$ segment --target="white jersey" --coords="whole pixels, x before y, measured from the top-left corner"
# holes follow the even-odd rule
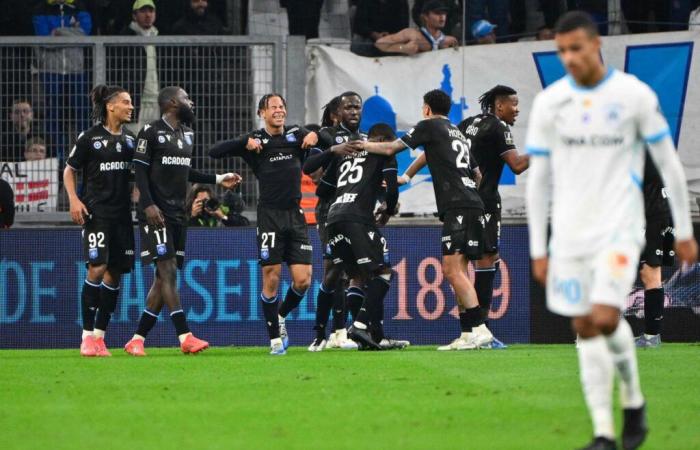
[[[656,95],[647,85],[631,75],[611,69],[600,83],[590,88],[581,87],[569,76],[562,78],[536,96],[530,116],[525,150],[535,157],[545,157],[549,162],[548,172],[551,183],[552,221],[551,254],[569,257],[591,255],[614,243],[624,242],[643,246],[644,210],[642,184],[644,169],[645,143],[654,144],[666,140],[670,135],[668,124],[660,111]],[[538,223],[535,231],[531,221],[531,252],[533,257],[546,256],[546,211],[542,223]],[[549,199],[528,198],[528,208],[536,209]],[[682,227],[690,228],[689,212],[686,205]]]

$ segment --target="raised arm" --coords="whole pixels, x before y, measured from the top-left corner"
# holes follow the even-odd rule
[[[427,159],[425,153],[423,152],[411,163],[404,173],[404,174],[398,177],[398,185],[404,185],[410,183],[410,181],[416,174],[419,171],[427,165]]]
[[[358,141],[354,141],[348,144],[356,148],[365,150],[369,153],[377,154],[387,156],[391,156],[407,148],[403,141],[399,139],[391,142],[380,142]]]
[[[227,157],[237,156],[241,157],[245,155],[248,147],[255,146],[255,141],[247,136],[243,136],[238,138],[218,142],[211,147],[208,153],[209,157],[216,159]]]

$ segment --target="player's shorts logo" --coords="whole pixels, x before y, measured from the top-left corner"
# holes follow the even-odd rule
[[[325,250],[326,255],[330,255],[331,253],[331,248],[330,244],[327,244]]]
[[[101,149],[102,145],[103,144],[99,141],[95,141],[93,144],[94,149],[98,150]]]
[[[268,260],[270,256],[269,249],[265,248],[262,248],[260,252],[260,256],[262,260]]]
[[[157,252],[158,255],[161,256],[165,255],[167,252],[167,250],[166,245],[161,243],[162,244],[157,244],[156,248]]]
[[[97,258],[98,256],[98,249],[96,248],[90,248],[88,252],[89,259],[91,259],[92,260]]]

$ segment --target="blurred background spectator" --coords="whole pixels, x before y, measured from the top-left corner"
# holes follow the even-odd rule
[[[172,30],[172,34],[179,35],[218,35],[223,34],[224,30],[222,22],[215,16],[209,12],[209,7],[208,0],[189,0],[183,17],[174,24]]]
[[[469,0],[466,4],[464,10],[465,12],[464,23],[468,24],[468,29],[472,30],[472,35],[474,35],[475,26],[483,21],[486,21],[495,25],[495,33],[500,38],[509,34],[509,19],[510,5],[509,0]],[[491,43],[490,40],[478,43]]]
[[[45,98],[45,122],[47,137],[52,147],[56,149],[58,157],[62,159],[69,144],[69,136],[75,136],[88,127],[89,105],[87,94],[90,89],[85,71],[84,47],[64,47],[56,48],[40,47],[36,49],[35,69],[38,73]],[[92,28],[92,20],[90,14],[86,11],[82,2],[78,0],[45,0],[38,5],[32,18],[36,36],[61,36],[70,37],[90,35]]]
[[[37,136],[37,137],[28,138],[24,152],[24,160],[29,161],[34,161],[43,160],[47,158],[47,149],[46,144],[43,138]]]
[[[14,198],[14,193],[8,182],[0,178],[0,229],[4,228],[8,228],[13,225],[15,213]]]
[[[318,38],[319,34],[319,25],[321,17],[321,9],[323,5],[323,0],[280,0],[280,6],[287,9],[289,35],[302,35],[309,39]]]
[[[351,51],[362,56],[378,56],[382,53],[373,45],[377,40],[387,35],[396,33],[409,27],[409,9],[408,0],[358,0],[353,25],[353,37]]]
[[[241,194],[242,193],[227,190],[224,195],[222,201],[224,207],[228,208],[227,219],[223,221],[223,225],[231,227],[240,226],[250,226],[250,221],[245,217],[242,214],[246,207],[246,204]]]
[[[495,29],[498,27],[486,20],[482,19],[474,23],[471,28],[472,35],[475,40],[477,44],[492,44],[496,43],[496,36]]]
[[[446,15],[446,19],[442,31],[447,35],[457,36],[461,34],[458,29],[462,7],[460,3],[456,0],[438,0],[440,7],[444,8]],[[430,3],[436,5],[436,0],[415,0],[411,9],[411,16],[414,22],[419,28],[425,26],[424,20],[424,16],[426,9],[426,4]],[[434,9],[435,9],[435,6],[430,6]]]
[[[18,161],[22,160],[24,151],[26,147],[27,140],[33,136],[40,133],[39,127],[35,123],[33,108],[29,100],[25,99],[18,99],[13,102],[9,111],[9,121],[3,121],[0,136],[0,145],[1,155],[0,160],[5,161]]]

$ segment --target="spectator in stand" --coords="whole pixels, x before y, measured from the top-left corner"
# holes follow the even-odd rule
[[[18,99],[13,102],[9,114],[9,122],[3,123],[2,131],[0,134],[0,147],[1,155],[0,160],[5,161],[22,161],[24,150],[26,146],[27,140],[39,132],[38,127],[34,119],[33,109],[31,103],[25,99]]]
[[[539,41],[550,40],[554,39],[554,31],[550,28],[545,25],[540,27],[539,27],[536,34],[536,40]]]
[[[465,12],[465,22],[468,23],[472,33],[476,24],[483,20],[488,21],[496,25],[497,35],[500,38],[509,34],[509,18],[510,4],[509,0],[469,0],[466,5]],[[550,0],[548,2],[555,3]]]
[[[189,207],[190,215],[188,226],[193,227],[218,227],[220,222],[227,221],[228,207],[221,204],[214,194],[210,187],[202,184],[196,184],[193,188],[190,194],[188,203]]]
[[[462,8],[456,0],[439,0],[446,9],[447,16],[445,25],[443,29],[443,32],[448,35],[455,35],[458,26]],[[415,1],[411,10],[411,16],[414,22],[419,28],[425,26],[422,18],[425,4],[432,0],[415,0]]]
[[[9,183],[3,179],[0,178],[0,229],[4,228],[8,228],[13,225],[14,221],[15,212],[14,197],[14,193]]]
[[[323,0],[280,0],[280,6],[287,9],[289,35],[302,35],[309,39],[318,38],[319,34],[319,27]]]
[[[147,45],[138,50],[135,58],[122,58],[112,63],[110,67],[121,68],[114,73],[115,79],[113,84],[122,86],[132,93],[134,105],[138,108],[139,114],[137,123],[133,126],[132,131],[139,131],[144,125],[160,118],[160,109],[158,103],[158,94],[160,90],[159,73],[158,68],[159,64],[156,47],[152,45]],[[132,7],[132,22],[119,34],[124,35],[149,37],[158,36],[160,31],[154,25],[156,18],[156,7],[153,0],[136,0]],[[127,53],[129,57],[133,53]]]
[[[43,160],[47,158],[47,151],[46,144],[43,138],[39,137],[34,137],[27,140],[26,147],[24,153],[24,159],[27,161],[34,161]]]
[[[186,8],[185,15],[173,25],[172,34],[179,35],[223,35],[224,29],[222,22],[215,16],[209,13],[208,4],[208,0],[189,0],[188,7]]]
[[[245,209],[246,205],[240,192],[234,192],[230,190],[227,190],[224,195],[222,201],[223,207],[227,207],[228,211],[227,215],[228,219],[223,221],[223,224],[228,227],[245,226],[250,226],[250,221],[244,216],[242,214]]]
[[[67,137],[77,134],[88,127],[89,108],[88,97],[89,88],[84,62],[84,49],[80,47],[37,47],[36,67],[46,100],[46,131],[49,142],[56,149],[58,157],[62,158],[69,145]],[[33,19],[35,34],[41,36],[73,37],[90,35],[92,30],[92,19],[80,0],[44,0],[37,6]]]
[[[445,26],[448,8],[440,1],[436,0],[430,0],[423,5],[423,11],[421,15],[421,21],[426,25],[419,29],[407,28],[397,33],[385,36],[379,39],[375,42],[375,47],[381,51],[387,53],[399,53],[409,55],[441,49],[449,47],[456,47],[458,43],[457,39],[452,36],[446,36],[442,31]]]
[[[496,43],[496,35],[494,30],[498,27],[491,23],[486,20],[479,20],[472,25],[472,34],[477,44],[492,44]]]
[[[353,38],[351,49],[354,53],[364,56],[380,56],[382,53],[373,45],[378,39],[398,32],[409,27],[408,0],[358,0],[353,25]]]

